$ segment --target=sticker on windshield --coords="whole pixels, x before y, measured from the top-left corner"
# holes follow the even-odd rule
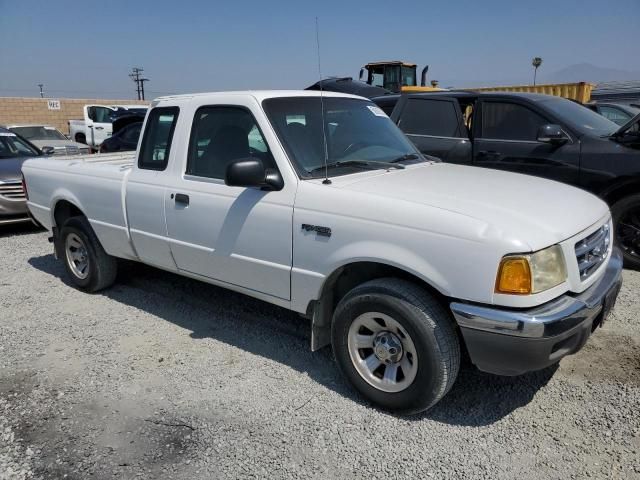
[[[55,127],[45,126],[44,125],[44,129],[47,130],[55,130]]]
[[[383,110],[376,106],[372,106],[368,105],[367,107],[374,115],[382,117],[387,117],[387,116]]]
[[[0,137],[14,137],[17,136],[13,133],[7,132],[0,132]]]

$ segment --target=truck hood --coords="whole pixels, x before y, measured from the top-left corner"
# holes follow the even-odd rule
[[[547,247],[577,234],[609,215],[608,206],[601,200],[588,192],[557,182],[536,177],[490,169],[443,163],[430,163],[407,167],[403,170],[378,171],[340,177],[332,179],[335,187],[361,192],[454,212],[483,222],[500,236],[518,243],[529,245],[532,251]]]

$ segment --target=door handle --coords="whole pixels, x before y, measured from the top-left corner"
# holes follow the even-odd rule
[[[101,127],[99,126],[94,128],[97,130],[103,130],[104,128],[105,127]]]
[[[172,194],[172,198],[175,197],[175,203],[178,204],[189,205],[190,200],[188,195],[179,193],[176,193],[175,196]]]
[[[478,157],[493,158],[497,158],[501,156],[500,152],[499,152],[491,150],[487,151],[478,151],[477,154]]]

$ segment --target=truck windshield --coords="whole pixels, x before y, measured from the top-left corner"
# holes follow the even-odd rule
[[[67,138],[53,127],[39,126],[27,126],[23,127],[14,127],[10,130],[29,140],[67,140]]]
[[[578,103],[565,99],[557,97],[552,97],[541,102],[541,103],[569,125],[581,133],[602,136],[609,136],[619,129],[619,125],[598,114]]]
[[[364,100],[336,97],[324,97],[325,124],[324,128],[327,140],[327,164],[333,164],[331,175],[342,175],[360,171],[366,164],[374,169],[378,161],[382,167],[384,163],[422,159],[418,151],[382,110],[374,104]],[[284,97],[267,99],[262,103],[265,111],[300,176],[304,178],[316,178],[324,175],[323,169],[325,153],[320,96],[314,97]]]

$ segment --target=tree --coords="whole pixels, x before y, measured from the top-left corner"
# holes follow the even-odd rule
[[[535,87],[536,83],[536,79],[537,71],[538,67],[540,67],[542,63],[542,58],[540,57],[534,57],[532,61],[532,65],[534,68],[534,77],[533,84]]]

